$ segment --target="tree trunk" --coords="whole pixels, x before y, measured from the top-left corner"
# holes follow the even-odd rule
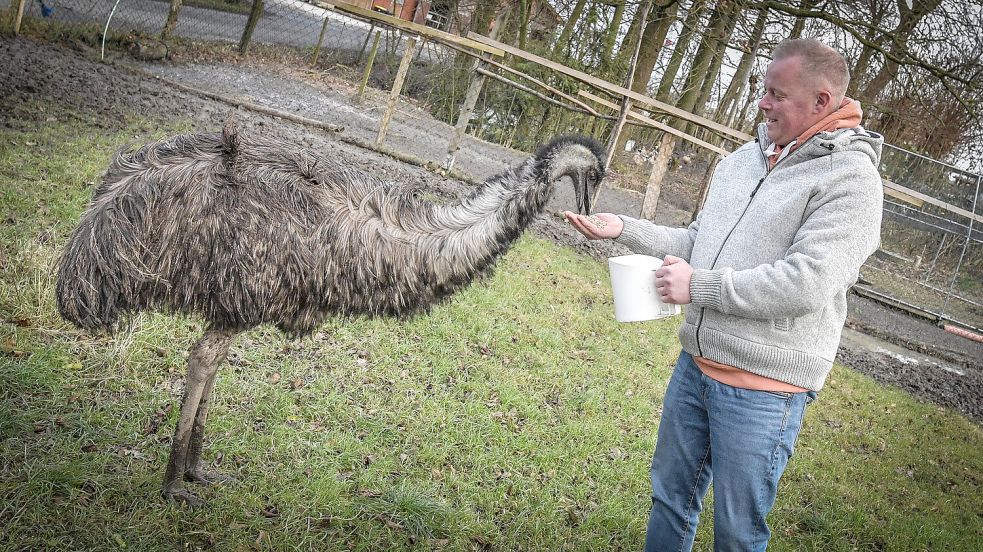
[[[566,54],[569,44],[570,38],[583,12],[587,0],[577,0],[572,12],[555,44],[554,54],[561,58]]]
[[[864,44],[855,64],[851,69],[850,73],[851,77],[847,93],[849,97],[854,97],[861,88],[865,80],[866,74],[874,55],[877,53],[877,48]],[[888,2],[878,2],[876,1],[869,4],[871,8],[870,19],[871,26],[880,27],[887,13]],[[872,30],[865,33],[867,40],[879,46],[883,45],[884,41],[886,37],[880,33],[876,33]]]
[[[160,35],[160,40],[167,40],[173,31],[178,19],[178,16],[182,6],[182,0],[171,0],[168,15]]]
[[[239,52],[242,56],[246,53],[254,31],[256,26],[263,15],[264,6],[263,5],[263,0],[254,0],[253,5],[239,44]]]
[[[705,75],[704,80],[692,112],[701,116],[712,93],[713,87],[717,82],[726,49],[734,30],[741,10],[740,2],[734,2],[732,6],[726,7],[722,15],[721,33],[710,37],[713,42],[711,63]]]
[[[528,0],[519,0],[519,19],[517,44],[518,48],[524,50],[526,49],[528,33],[528,26],[531,4]]]
[[[635,42],[638,37],[638,28],[641,18],[641,5],[640,3],[632,18],[625,36],[620,45],[616,57],[616,61],[619,66],[626,67],[629,63],[630,59],[633,55]]]
[[[603,42],[602,49],[602,64],[605,66],[609,65],[612,60],[613,53],[618,33],[622,23],[626,4],[626,0],[621,0],[616,4],[614,13]]]
[[[648,86],[655,66],[669,30],[675,20],[678,3],[673,1],[668,7],[664,6],[664,2],[655,3],[641,40],[641,44],[633,78],[633,90],[642,94],[647,94]]]
[[[663,75],[655,98],[665,103],[669,101],[673,83],[688,49],[689,44],[699,27],[699,23],[705,6],[705,0],[694,0],[685,18],[682,31]]]
[[[748,75],[754,63],[768,16],[767,8],[759,11],[747,44],[747,49],[744,53],[732,79],[717,109],[715,120],[729,125],[737,110],[737,105],[747,82]]]
[[[902,55],[907,48],[907,42],[911,34],[921,20],[940,4],[942,0],[912,0],[912,9],[908,9],[906,0],[898,0],[898,7],[900,14],[900,21],[897,27],[890,35],[890,42],[887,49],[891,55]],[[874,102],[886,86],[898,75],[899,64],[886,58],[884,63],[876,75],[864,89],[861,95],[869,102]]]
[[[796,17],[796,18],[792,28],[787,39],[797,39],[801,37],[806,22],[808,17]],[[812,9],[817,4],[816,0],[801,0],[800,7],[803,9]]]
[[[677,104],[679,108],[692,113],[696,111],[702,85],[705,80],[715,78],[715,75],[708,74],[719,49],[726,46],[726,40],[721,40],[717,37],[723,38],[725,30],[729,22],[729,12],[734,8],[735,0],[719,0],[711,14],[707,29],[702,36],[698,50],[693,58],[691,67],[685,81],[683,94]],[[676,120],[676,128],[684,129],[688,125]]]
[[[647,20],[644,34],[641,38],[638,56],[632,78],[632,90],[644,95],[648,95],[648,87],[654,67],[666,38],[669,29],[675,20],[678,3],[673,1],[668,7],[664,6],[664,2],[653,2],[653,8],[650,14],[651,19]],[[636,135],[637,128],[629,127],[626,131],[621,133],[618,142],[615,147],[615,152],[623,152],[626,143],[631,137]]]
[[[853,97],[860,88],[862,83],[862,78],[865,74],[876,50],[872,47],[864,45],[855,65],[851,70],[851,77],[850,84],[848,88],[848,96]]]

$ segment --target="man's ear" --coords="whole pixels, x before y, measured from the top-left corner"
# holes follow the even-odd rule
[[[832,101],[832,95],[827,89],[820,89],[817,94],[814,109],[815,113],[822,113],[828,110]]]

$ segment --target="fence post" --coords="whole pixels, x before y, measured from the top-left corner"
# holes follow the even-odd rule
[[[171,0],[168,15],[160,35],[160,39],[163,40],[167,39],[173,31],[178,19],[178,16],[182,6],[183,0]]]
[[[483,60],[490,59],[491,54],[485,53],[473,63],[471,71],[472,78],[459,113],[458,119],[454,129],[454,133],[448,145],[444,168],[449,171],[452,169],[461,143],[486,77],[477,71],[480,68],[484,69],[486,65]]]
[[[654,219],[661,191],[661,186],[667,172],[668,166],[676,141],[676,137],[672,134],[665,132],[660,141],[658,148],[658,152],[652,163],[652,169],[647,183],[646,190],[641,211],[640,218],[649,220]]]
[[[403,56],[399,67],[390,93],[386,111],[383,116],[378,134],[375,142],[376,146],[380,146],[384,140],[392,117],[396,109],[397,104],[405,79],[413,58],[416,45],[416,37],[412,36],[408,38]]]
[[[952,295],[965,254],[973,233],[977,209],[977,200],[980,194],[980,187],[982,176],[977,174],[977,180],[975,193],[973,198],[972,211],[972,215],[969,222],[966,238],[949,287],[940,312],[939,321],[940,325],[943,323],[943,319],[949,300]]]
[[[263,4],[263,0],[254,0],[254,2],[245,28],[239,44],[239,53],[244,55],[246,52],[255,28],[262,16],[264,7]]]
[[[321,48],[323,43],[323,39],[325,34],[329,19],[326,13],[316,46],[313,52],[311,63],[312,66],[316,66],[317,61],[319,54]]]
[[[364,93],[374,62],[376,56],[381,35],[381,31],[377,30],[371,51],[365,68],[363,72],[363,76],[359,86],[353,99],[354,103],[360,101]]]
[[[15,17],[13,25],[13,32],[15,36],[20,32],[20,28],[27,0],[19,0],[17,5]]]
[[[366,33],[365,38],[357,56],[354,62],[355,67],[356,66],[361,63],[362,56],[364,55],[366,47],[372,35],[372,31],[375,30],[375,25],[374,21],[370,22],[370,27]],[[377,34],[378,37],[378,31]]]

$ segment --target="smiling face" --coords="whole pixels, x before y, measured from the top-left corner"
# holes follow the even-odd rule
[[[827,86],[818,84],[813,76],[804,74],[801,59],[797,56],[777,58],[769,64],[764,81],[765,96],[757,103],[766,120],[768,139],[783,147],[831,112],[832,98]]]

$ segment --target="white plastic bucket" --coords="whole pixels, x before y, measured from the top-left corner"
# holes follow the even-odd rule
[[[681,306],[674,304],[668,304],[661,301],[655,285],[655,271],[662,266],[663,260],[651,256],[635,254],[609,258],[609,268],[614,298],[615,317],[618,322],[632,322],[658,319],[681,313]]]

